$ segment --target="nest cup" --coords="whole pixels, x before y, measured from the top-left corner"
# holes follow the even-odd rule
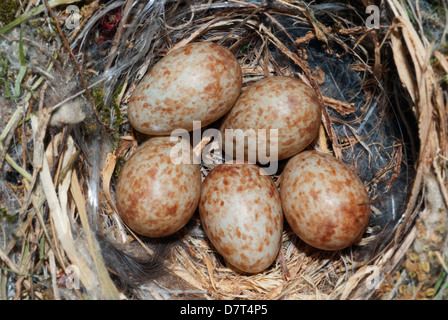
[[[170,272],[153,280],[140,273],[136,275],[146,281],[139,283],[141,298],[178,299],[327,299],[421,298],[446,297],[446,229],[447,201],[445,169],[447,157],[446,84],[440,80],[448,73],[448,63],[443,51],[443,36],[437,37],[440,26],[422,13],[430,11],[427,6],[404,5],[394,0],[388,0],[380,6],[362,1],[345,5],[331,2],[255,1],[160,1],[156,2],[126,1],[111,1],[100,7],[97,2],[83,3],[85,19],[80,28],[65,32],[70,49],[83,70],[94,70],[84,78],[95,107],[86,105],[82,122],[69,126],[53,126],[48,136],[63,132],[65,138],[73,136],[84,155],[77,158],[77,174],[83,177],[79,192],[85,195],[90,229],[104,234],[121,248],[133,253],[130,247],[144,247],[143,255],[154,254],[163,242],[173,240],[169,257],[163,256],[163,264]],[[122,223],[114,204],[117,177],[124,163],[146,138],[131,127],[126,116],[127,102],[144,74],[166,54],[189,43],[210,40],[229,49],[239,61],[243,72],[243,90],[256,81],[272,76],[291,76],[302,80],[314,89],[323,108],[322,121],[319,134],[309,147],[335,156],[351,167],[363,182],[370,196],[372,213],[368,228],[357,244],[340,251],[325,251],[312,248],[299,239],[285,223],[279,255],[269,268],[257,274],[244,274],[226,263],[209,242],[201,226],[198,214],[170,240],[141,239]],[[200,165],[203,178],[224,159],[213,155]],[[89,297],[104,296],[104,291],[93,286],[81,289]],[[271,177],[279,188],[286,159],[279,162],[279,171]],[[110,284],[105,273],[97,271],[97,282]],[[72,223],[82,230],[86,228],[86,222],[74,217]],[[408,289],[416,278],[421,285],[411,296]],[[205,135],[197,148],[202,148],[213,140]],[[219,127],[219,120],[200,130]],[[430,45],[431,36],[442,40]],[[74,263],[76,254],[65,254]],[[94,247],[87,245],[81,250],[92,251]],[[52,138],[43,139],[47,147]],[[162,266],[157,256],[155,267]],[[430,36],[422,30],[435,31]],[[72,65],[73,78],[78,77]]]

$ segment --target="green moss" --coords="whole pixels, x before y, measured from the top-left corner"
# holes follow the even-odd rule
[[[113,96],[112,105],[106,105],[104,102],[104,91],[96,86],[92,91],[92,95],[94,99],[97,111],[99,116],[102,121],[115,129],[114,140],[114,148],[118,148],[120,141],[120,130],[124,117],[120,109],[120,106],[118,102],[118,97],[121,93],[125,85],[122,85],[118,87]],[[112,110],[115,111],[115,118],[113,119],[113,123],[111,123],[111,116]]]
[[[11,99],[11,93],[10,93],[8,80],[9,74],[8,61],[5,59],[3,59],[1,53],[0,54],[0,80],[3,84],[5,89],[5,93],[4,97],[9,99],[10,97]]]
[[[110,124],[110,107],[104,104],[104,93],[100,88],[96,87],[92,90],[92,95],[94,99],[96,108],[99,116],[101,120],[105,123]]]
[[[113,104],[117,119],[115,125],[115,129],[119,130],[120,127],[123,120],[123,116],[121,112],[119,104],[117,100],[118,97],[121,93],[124,87],[124,84],[121,84],[114,94],[113,99]]]
[[[115,133],[114,148],[118,148],[120,143],[120,130],[124,117],[124,115],[122,114],[118,100],[119,95],[121,94],[124,87],[124,83],[117,88],[117,89],[114,94],[113,99],[113,106],[116,116],[115,122],[114,125]]]
[[[2,2],[0,6],[0,22],[5,25],[11,22],[15,19],[15,14],[19,7],[19,1],[15,0],[2,0]]]

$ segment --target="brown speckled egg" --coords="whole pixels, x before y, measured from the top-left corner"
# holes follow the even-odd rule
[[[305,151],[289,159],[282,173],[280,190],[283,211],[288,223],[294,232],[305,242],[314,247],[325,250],[336,250],[345,248],[353,244],[361,238],[368,224],[371,212],[370,207],[370,198],[360,178],[346,165],[332,156],[315,151]]]
[[[206,234],[217,251],[232,265],[238,270],[249,273],[255,273],[263,271],[272,264],[276,257],[280,248],[283,223],[283,216],[281,207],[280,196],[270,176],[260,174],[260,168],[253,164],[220,164],[209,173],[203,182],[199,207],[200,218]]]
[[[194,164],[174,164],[171,158],[171,149],[179,142],[171,142],[169,137],[154,137],[143,143],[127,161],[121,170],[116,189],[116,200],[117,208],[123,220],[134,232],[147,237],[161,237],[170,235],[181,229],[190,219],[196,210],[200,196],[201,176],[199,166]]]
[[[193,128],[193,121],[201,121],[201,125],[205,126],[215,121],[224,115],[234,104],[241,93],[242,79],[242,72],[238,61],[228,49],[212,42],[198,42],[186,45],[171,52],[154,65],[147,75],[143,78],[132,95],[128,104],[128,117],[131,124],[139,132],[150,135],[168,135],[175,129],[184,129],[190,132]]]
[[[321,120],[321,107],[318,99],[313,89],[298,79],[292,77],[278,76],[272,76],[256,82],[247,88],[241,95],[231,110],[226,116],[220,128],[224,136],[226,129],[240,129],[244,131],[251,128],[258,133],[258,129],[278,129],[278,160],[286,159],[298,153],[308,146],[317,135]],[[226,149],[225,139],[223,139],[223,149],[229,154],[233,153]],[[248,157],[246,144],[245,160],[252,161]],[[267,146],[270,142],[269,136],[267,132]]]

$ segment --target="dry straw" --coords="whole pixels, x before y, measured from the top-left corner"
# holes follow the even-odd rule
[[[369,0],[343,5],[335,2],[269,1],[112,1],[48,0],[8,1],[0,10],[0,93],[0,161],[2,172],[0,183],[0,299],[316,299],[446,299],[448,294],[447,257],[448,250],[447,131],[448,96],[446,92],[448,68],[446,39],[448,14],[443,2],[385,0],[366,13]],[[114,188],[121,166],[144,138],[130,128],[126,115],[126,104],[135,87],[149,68],[168,52],[194,41],[213,41],[228,47],[242,64],[245,88],[255,81],[273,75],[286,75],[298,77],[315,89],[324,108],[321,130],[312,147],[331,154],[345,161],[359,174],[372,198],[373,218],[363,239],[353,247],[342,251],[324,252],[307,246],[285,226],[281,250],[274,264],[264,272],[253,275],[241,274],[225,263],[206,238],[197,216],[177,235],[169,239],[151,240],[138,237],[122,223],[114,205]],[[379,14],[372,27],[367,22],[376,9]],[[201,169],[204,178],[213,166],[203,164]],[[204,137],[197,151],[211,142],[211,137]],[[280,171],[274,178],[277,185],[282,184]]]

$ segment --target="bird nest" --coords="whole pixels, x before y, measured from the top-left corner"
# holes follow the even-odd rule
[[[448,12],[442,1],[361,1],[345,4],[329,1],[217,1],[61,0],[23,1],[7,0],[0,10],[0,104],[0,163],[2,171],[0,182],[0,298],[7,299],[404,299],[446,299],[448,294],[447,259],[448,248],[447,135],[447,82],[448,66],[446,41]],[[256,81],[274,75],[298,77],[314,89],[324,107],[319,135],[310,147],[332,154],[350,166],[362,180],[371,198],[372,215],[368,228],[360,241],[347,249],[329,252],[312,248],[300,240],[286,224],[278,257],[266,271],[250,275],[239,272],[227,264],[208,241],[197,214],[175,235],[161,239],[148,239],[135,234],[122,222],[115,206],[115,187],[121,167],[145,138],[131,127],[127,118],[127,104],[136,86],[148,70],[166,54],[189,43],[210,40],[228,48],[239,60],[243,73],[243,90]],[[201,166],[203,179],[220,159],[212,158]],[[281,162],[278,173],[272,176],[277,186],[281,184]],[[211,141],[205,136],[195,148],[201,149]]]

